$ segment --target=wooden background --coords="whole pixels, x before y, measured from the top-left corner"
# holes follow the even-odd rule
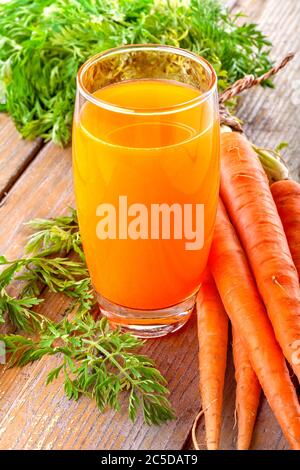
[[[171,393],[171,399],[177,414],[177,420],[158,428],[144,426],[140,417],[134,425],[128,421],[125,408],[122,413],[108,412],[102,416],[97,410],[94,402],[82,398],[76,403],[65,398],[59,379],[46,388],[44,384],[48,369],[53,368],[58,360],[53,358],[44,359],[22,369],[0,369],[0,449],[172,449],[192,448],[190,435],[192,424],[200,406],[198,386],[197,344],[195,318],[187,326],[176,334],[160,340],[148,341],[144,351],[152,357],[168,380]],[[62,150],[51,143],[44,145],[42,141],[26,142],[20,138],[9,118],[0,113],[0,252],[10,258],[22,256],[27,231],[22,223],[36,217],[49,217],[61,214],[66,211],[66,206],[74,204],[72,185],[71,158],[71,149]],[[289,146],[285,153],[293,177],[300,179],[300,115],[298,107],[300,103],[300,53],[283,73],[276,77],[276,90],[254,89],[241,99],[239,115],[244,121],[247,134],[256,144],[273,147],[282,140],[288,140]],[[247,13],[251,20],[255,20],[274,43],[273,58],[278,59],[291,50],[299,53],[300,47],[300,0],[240,0],[230,2],[234,10],[241,9]],[[282,449],[289,448],[265,400],[262,400],[252,444],[252,449]],[[235,449],[234,404],[235,385],[231,358],[229,354],[224,403],[224,415],[222,431],[222,449]],[[60,319],[67,304],[65,299],[45,291],[42,309],[50,318]],[[200,445],[205,449],[203,421],[199,427],[198,437]]]

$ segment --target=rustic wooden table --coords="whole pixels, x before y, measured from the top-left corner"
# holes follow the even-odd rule
[[[70,401],[65,397],[59,380],[45,388],[44,384],[48,368],[55,366],[56,358],[45,359],[21,369],[7,369],[3,366],[0,372],[0,449],[173,449],[192,448],[190,436],[192,424],[200,406],[198,387],[197,345],[195,318],[186,327],[178,333],[160,340],[149,341],[145,348],[167,378],[171,392],[171,400],[177,412],[177,420],[160,428],[144,426],[140,417],[134,425],[127,420],[126,412],[117,414],[111,411],[101,415],[93,402],[83,398],[76,402]],[[22,255],[27,232],[23,222],[36,217],[49,217],[64,213],[69,205],[74,205],[70,148],[63,150],[51,143],[45,144],[41,141],[29,142],[22,140],[8,117],[2,113],[0,120],[0,252],[13,259]],[[241,100],[239,115],[244,121],[246,133],[256,144],[273,147],[283,139],[290,143],[286,156],[293,177],[300,179],[299,139],[300,116],[298,106],[300,102],[300,54],[276,80],[276,90],[254,89]],[[234,10],[241,8],[268,34],[274,44],[273,58],[281,58],[287,51],[300,51],[300,0],[240,0],[232,3]],[[284,449],[288,446],[265,400],[262,400],[252,444],[252,449]],[[222,449],[235,449],[234,405],[235,385],[230,355],[226,381],[222,435]],[[50,318],[60,319],[66,307],[66,300],[45,291],[45,301],[41,307]],[[204,428],[201,422],[198,434],[199,443],[204,447]]]

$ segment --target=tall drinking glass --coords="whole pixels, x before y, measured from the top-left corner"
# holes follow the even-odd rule
[[[219,129],[216,75],[211,65],[202,58],[188,51],[161,45],[132,45],[109,50],[90,59],[80,68],[77,79],[77,93],[73,132],[73,166],[79,225],[87,264],[102,312],[110,321],[145,337],[160,336],[178,329],[187,321],[193,309],[196,296],[207,261],[213,230],[219,190]]]

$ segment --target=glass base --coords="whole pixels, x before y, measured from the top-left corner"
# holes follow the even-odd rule
[[[132,333],[141,338],[154,338],[164,336],[180,329],[188,320],[194,308],[196,300],[197,292],[180,303],[170,307],[161,309],[147,310],[132,309],[113,303],[99,294],[97,294],[97,298],[101,313],[107,317],[110,323],[114,326],[121,327],[122,331],[127,331]]]

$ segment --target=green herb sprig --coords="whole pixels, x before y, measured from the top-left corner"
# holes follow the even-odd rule
[[[67,254],[72,250],[80,256],[80,259],[84,261],[84,255],[81,246],[81,240],[78,228],[77,214],[74,208],[69,209],[70,214],[65,216],[58,217],[54,219],[34,219],[26,224],[27,226],[31,228],[34,232],[29,238],[28,242],[25,248],[25,253],[39,254],[39,257],[59,253],[65,253]]]
[[[166,397],[168,393],[165,380],[150,359],[133,351],[142,346],[143,342],[130,334],[110,329],[105,318],[96,321],[89,315],[75,321],[64,320],[57,324],[50,322],[41,334],[38,341],[19,335],[3,335],[1,339],[5,341],[7,350],[11,355],[10,361],[12,365],[18,365],[23,366],[44,356],[60,355],[61,359],[60,365],[50,371],[47,377],[47,385],[63,373],[65,392],[68,398],[77,400],[82,395],[94,398],[100,411],[104,411],[108,406],[118,411],[121,409],[120,396],[125,391],[128,395],[128,409],[129,417],[134,421],[141,404],[145,423],[157,425],[175,417]]]
[[[12,0],[0,5],[0,109],[8,111],[22,135],[31,139],[39,137],[64,145],[69,143],[75,93],[75,79],[78,68],[87,58],[108,48],[131,43],[161,43],[177,46],[197,52],[210,61],[217,71],[221,90],[246,74],[260,75],[270,68],[269,52],[270,43],[254,24],[239,21],[242,15],[232,15],[216,0],[57,0],[53,1],[47,0]]]
[[[86,267],[80,262],[74,261],[67,258],[49,258],[37,256],[8,261],[4,256],[0,256],[0,264],[9,266],[1,272],[0,277],[0,322],[4,323],[4,315],[7,311],[10,320],[13,325],[26,331],[30,332],[38,326],[36,322],[41,317],[30,309],[35,306],[41,303],[42,299],[37,298],[44,287],[48,287],[51,292],[62,293],[76,300],[76,303],[80,305],[87,303],[92,296],[91,291],[91,286]],[[20,297],[16,298],[9,295],[7,289],[13,280],[23,281],[24,283]]]
[[[0,335],[0,339],[5,342],[10,366],[22,366],[46,356],[59,356],[60,364],[48,373],[47,385],[62,374],[64,382],[64,389],[68,398],[76,400],[82,395],[94,398],[100,411],[104,411],[108,407],[121,410],[121,395],[127,394],[128,400],[128,412],[130,419],[134,421],[141,407],[145,424],[160,424],[175,417],[167,396],[166,380],[156,368],[152,360],[138,353],[138,349],[143,345],[143,341],[118,329],[112,330],[105,318],[94,318],[95,300],[84,259],[75,211],[71,209],[70,215],[50,220],[36,219],[27,224],[35,231],[29,239],[25,250],[30,256],[9,262],[5,257],[0,256],[0,265],[8,266],[0,273],[0,322],[4,323],[5,319],[24,333]],[[41,304],[42,299],[38,297],[46,286],[53,293],[62,293],[71,298],[71,303],[63,320],[56,323],[33,309]],[[10,285],[17,280],[22,282],[22,289],[18,298],[9,294]],[[76,261],[65,256],[74,251],[78,254]]]

